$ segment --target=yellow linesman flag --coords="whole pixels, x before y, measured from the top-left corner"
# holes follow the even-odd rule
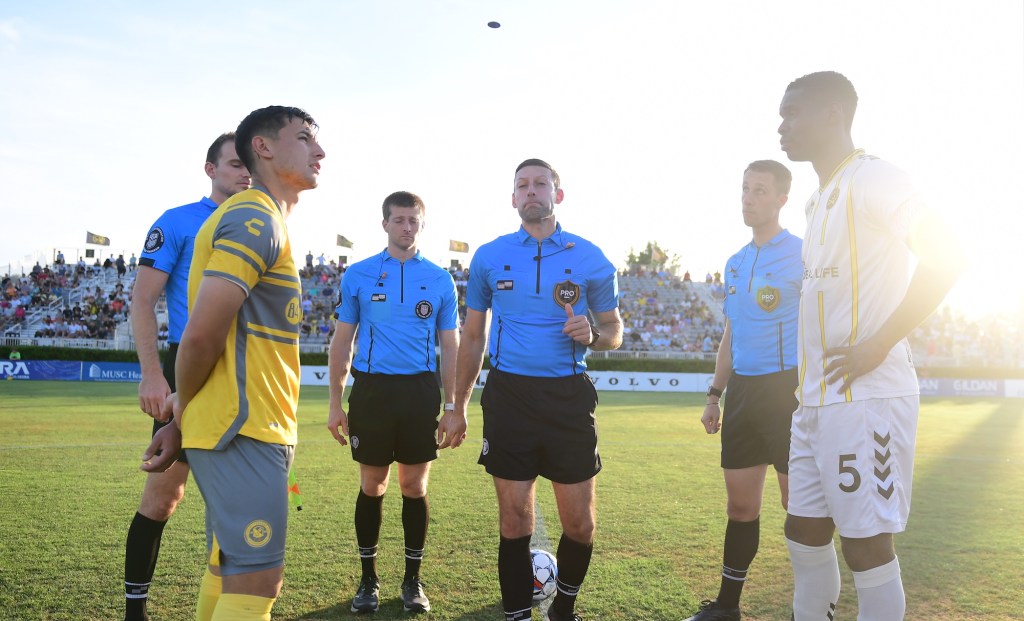
[[[354,243],[342,235],[338,234],[337,237],[337,246],[348,248],[352,248]]]
[[[107,237],[99,235],[89,232],[87,232],[86,241],[87,244],[110,246],[110,239]]]
[[[449,250],[452,252],[468,253],[469,249],[469,245],[467,242],[452,240],[450,240]]]

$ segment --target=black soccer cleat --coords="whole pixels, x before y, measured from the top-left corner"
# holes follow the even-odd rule
[[[351,611],[355,613],[373,613],[377,612],[379,605],[379,579],[375,576],[363,577],[352,601]]]
[[[420,613],[430,611],[430,603],[424,592],[422,582],[417,578],[412,578],[403,582],[401,589],[401,596],[403,603],[404,612]]]
[[[725,608],[720,606],[716,600],[705,600],[701,602],[698,612],[684,621],[740,621],[741,617],[739,608]]]

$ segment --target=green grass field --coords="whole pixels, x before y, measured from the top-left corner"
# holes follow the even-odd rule
[[[0,381],[0,619],[118,619],[123,613],[123,542],[145,477],[137,468],[152,422],[136,408],[135,385]],[[602,393],[599,420],[604,470],[598,478],[598,535],[592,567],[579,600],[578,610],[587,620],[678,619],[689,615],[698,600],[716,595],[724,525],[724,487],[718,463],[719,437],[707,437],[698,422],[704,396],[648,393]],[[1020,525],[1024,509],[1024,402],[1012,400],[929,400],[923,404],[918,444],[913,513],[908,531],[896,539],[908,598],[908,619],[1024,619],[1024,528]],[[296,464],[305,509],[291,514],[285,585],[274,611],[276,619],[344,619],[359,575],[352,521],[359,471],[349,455],[326,432],[327,390],[305,387],[300,410],[301,428]],[[456,451],[445,451],[433,468],[430,487],[431,521],[423,576],[435,610],[421,618],[465,621],[501,618],[496,572],[497,512],[491,481],[477,464],[481,415],[477,406],[471,413],[470,442]],[[149,605],[154,621],[191,618],[204,552],[203,502],[192,481],[187,496],[167,528]],[[792,580],[781,531],[783,515],[774,482],[767,485],[760,549],[743,596],[744,617],[751,620],[788,619]],[[399,497],[396,482],[387,495],[379,561],[383,582],[380,620],[404,618],[397,595],[404,562]],[[560,533],[550,485],[540,484],[538,500],[549,540],[556,541]],[[856,618],[855,590],[846,569],[837,620]]]

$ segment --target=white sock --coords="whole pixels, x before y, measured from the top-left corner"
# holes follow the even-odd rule
[[[833,543],[818,547],[808,546],[786,539],[789,550],[794,579],[793,613],[795,621],[830,621],[834,616],[841,585],[837,554]]]
[[[858,595],[859,610],[858,621],[903,621],[905,612],[905,597],[898,560],[895,558],[887,564],[861,572],[854,572],[853,576]]]

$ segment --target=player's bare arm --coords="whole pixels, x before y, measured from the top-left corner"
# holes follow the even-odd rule
[[[142,378],[139,385],[139,406],[141,410],[161,422],[167,420],[163,414],[164,402],[171,391],[162,371],[158,352],[157,325],[155,306],[168,280],[168,273],[147,266],[139,266],[132,290],[132,312],[130,316],[133,336],[140,365]]]
[[[469,400],[482,366],[487,338],[487,323],[489,311],[482,312],[469,308],[464,323],[457,355],[454,401],[457,415],[465,418]]]
[[[730,322],[726,318],[723,334],[716,357],[716,364],[711,386],[723,391],[732,374],[732,363],[730,343],[732,338]],[[700,419],[708,435],[716,433],[721,429],[721,408],[718,398],[709,397],[708,402]]]
[[[348,417],[343,405],[344,391],[351,367],[354,335],[356,331],[356,325],[340,321],[335,323],[335,333],[331,341],[329,349],[329,369],[328,373],[329,381],[329,413],[327,428],[335,439],[343,446],[347,444],[348,428]]]
[[[237,321],[237,314],[246,298],[246,293],[240,286],[223,278],[203,276],[180,343],[175,368],[177,393],[173,396],[175,420],[181,425],[181,413],[204,384],[216,363],[223,353],[231,326]]]
[[[958,239],[948,225],[935,215],[928,215],[913,231],[909,244],[919,261],[904,298],[877,333],[854,346],[828,348],[825,353],[828,363],[826,367],[826,381],[829,385],[840,383],[839,393],[845,392],[857,378],[877,368],[895,345],[928,317],[940,304],[955,283],[965,266],[965,257]]]
[[[455,382],[457,358],[460,340],[458,330],[440,330],[439,337],[441,348],[441,378],[444,397],[444,403],[455,403]],[[445,411],[438,424],[437,437],[439,448],[457,448],[464,442],[468,426],[464,409],[461,416],[454,411]]]

